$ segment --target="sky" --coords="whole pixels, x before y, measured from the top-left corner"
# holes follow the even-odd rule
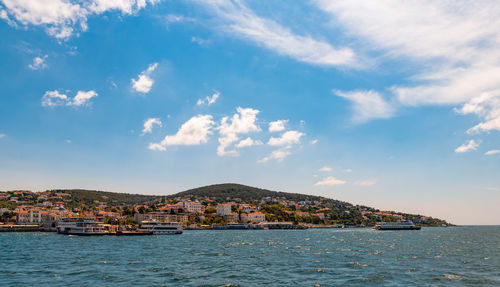
[[[0,190],[26,189],[36,191],[59,188],[82,188],[132,193],[165,195],[209,184],[239,183],[273,190],[318,195],[382,209],[421,214],[441,218],[456,224],[500,224],[500,101],[500,3],[496,1],[274,1],[60,0],[0,0],[0,186]]]

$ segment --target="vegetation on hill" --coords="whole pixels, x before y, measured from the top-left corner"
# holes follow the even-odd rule
[[[278,192],[254,187],[231,183],[206,186],[188,190],[167,196],[160,196],[109,192],[77,189],[65,190],[52,190],[51,193],[68,193],[71,198],[66,205],[70,208],[79,208],[82,195],[85,207],[93,209],[104,204],[109,209],[126,211],[132,215],[134,205],[148,205],[153,209],[164,203],[174,203],[180,200],[198,200],[206,206],[211,206],[226,202],[233,202],[237,205],[244,203],[260,206],[268,221],[292,221],[298,223],[318,223],[327,222],[331,224],[338,224],[358,226],[373,226],[376,221],[393,221],[404,218],[418,221],[422,216],[397,212],[380,215],[379,210],[365,206],[353,205],[346,202],[318,196],[294,193]],[[419,224],[430,226],[450,225],[441,219],[428,218],[424,221],[420,221]],[[295,214],[294,211],[304,212],[304,216]],[[320,220],[319,216],[323,216],[329,220]]]
[[[51,192],[56,193],[69,193],[71,197],[71,201],[69,205],[70,208],[77,208],[80,204],[82,197],[84,205],[91,206],[96,206],[100,203],[104,203],[109,206],[129,206],[145,204],[149,204],[162,198],[161,196],[147,195],[136,194],[120,193],[101,191],[92,190],[74,189],[65,190],[59,189],[61,190],[51,190]]]

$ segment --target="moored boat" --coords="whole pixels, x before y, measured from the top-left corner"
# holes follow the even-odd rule
[[[182,234],[183,232],[182,226],[179,225],[175,223],[162,222],[152,221],[142,221],[141,225],[138,231],[143,232],[150,232],[154,235],[163,235],[178,234]]]
[[[378,230],[420,230],[421,228],[420,226],[416,226],[413,222],[409,221],[398,221],[396,222],[378,222],[375,226],[374,228]]]
[[[101,222],[96,222],[93,218],[83,217],[66,217],[59,220],[56,227],[57,233],[62,234],[70,235],[89,236],[94,236],[107,235],[110,233],[109,226]]]

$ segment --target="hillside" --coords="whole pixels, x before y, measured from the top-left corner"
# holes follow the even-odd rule
[[[148,204],[158,200],[163,197],[159,196],[149,195],[133,194],[91,190],[75,189],[59,189],[57,190],[51,190],[51,192],[55,192],[68,193],[71,195],[71,202],[68,206],[74,207],[79,205],[82,197],[85,205],[91,206],[96,204],[97,202],[101,202],[111,206],[115,205],[118,206],[130,206],[144,204]]]
[[[318,196],[294,193],[280,192],[263,189],[234,183],[228,183],[224,184],[218,184],[201,187],[188,190],[167,196],[167,198],[173,199],[179,197],[184,198],[188,197],[192,199],[201,199],[209,197],[213,199],[217,202],[222,202],[227,201],[228,197],[234,199],[238,199],[246,202],[259,201],[266,197],[277,198],[282,198],[291,201],[317,201],[322,199],[322,197]]]
[[[382,213],[377,209],[371,207],[355,205],[350,203],[324,197],[311,195],[273,191],[234,183],[225,183],[206,186],[192,189],[165,196],[133,194],[78,189],[64,190],[52,190],[51,193],[69,193],[71,198],[66,205],[70,208],[79,207],[82,194],[84,199],[84,204],[92,208],[104,204],[109,207],[116,207],[127,208],[137,205],[151,205],[158,206],[167,203],[175,203],[181,200],[198,200],[205,206],[228,202],[254,204],[262,207],[263,212],[275,216],[270,218],[280,220],[290,218],[290,211],[296,210],[306,212],[310,214],[321,212],[331,219],[346,224],[358,225],[363,224],[373,224],[377,220],[393,221],[399,216],[409,219],[421,219],[421,215],[410,214],[399,212]],[[447,223],[443,220],[426,217],[426,221],[421,223],[425,225],[439,226]]]

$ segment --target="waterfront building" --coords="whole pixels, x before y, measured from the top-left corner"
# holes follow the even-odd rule
[[[17,217],[17,223],[20,224],[41,224],[42,222],[42,210],[37,208],[32,208],[27,210],[23,209],[19,209],[19,211]]]
[[[260,212],[251,212],[253,213],[249,213],[247,217],[249,221],[254,222],[261,223],[259,222],[264,222],[266,221],[265,216],[265,214]]]

